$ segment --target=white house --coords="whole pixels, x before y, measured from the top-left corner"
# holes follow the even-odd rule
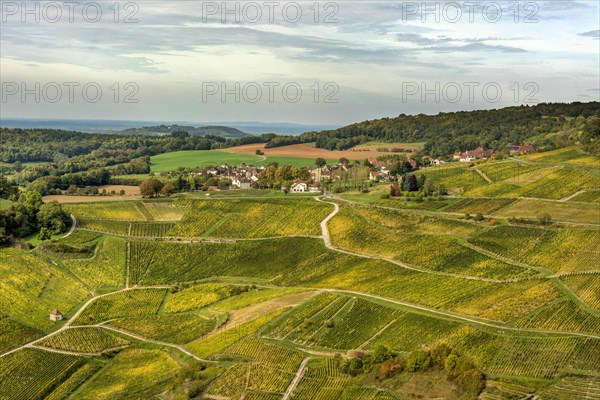
[[[296,193],[303,193],[307,191],[308,187],[309,186],[305,183],[297,180],[292,185],[290,189],[291,192]]]

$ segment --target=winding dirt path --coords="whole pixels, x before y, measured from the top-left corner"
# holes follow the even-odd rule
[[[385,261],[399,266],[403,268],[426,274],[439,275],[464,279],[496,283],[510,283],[526,279],[518,279],[504,280],[471,276],[439,271],[434,271],[420,268],[409,265],[389,257],[379,256],[343,249],[334,246],[331,241],[331,237],[328,229],[327,224],[340,210],[339,205],[335,203],[326,201],[315,197],[315,200],[334,205],[335,209],[321,222],[322,237],[327,248],[334,251],[350,255],[359,257]]]
[[[63,236],[60,238],[62,239],[66,238],[72,234],[76,228],[77,224],[77,221],[74,215],[70,213],[70,217],[72,221],[72,224],[68,232]]]

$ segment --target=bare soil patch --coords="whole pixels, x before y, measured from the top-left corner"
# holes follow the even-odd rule
[[[291,145],[273,148],[265,148],[265,144],[252,144],[223,149],[221,151],[233,153],[246,154],[255,154],[257,150],[261,150],[266,157],[273,156],[305,158],[313,158],[336,159],[343,157],[353,160],[363,160],[366,158],[375,158],[384,154],[375,150],[359,151],[348,150],[342,151],[332,151],[324,149],[316,148],[302,144]]]

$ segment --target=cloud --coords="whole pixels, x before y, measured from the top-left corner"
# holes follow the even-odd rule
[[[600,30],[591,30],[593,31],[581,32],[583,33],[578,33],[579,36],[585,37],[589,37],[597,39],[600,39]]]

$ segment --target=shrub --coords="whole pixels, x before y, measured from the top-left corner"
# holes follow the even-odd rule
[[[431,367],[432,363],[431,357],[429,351],[419,350],[415,350],[409,354],[406,360],[406,367],[407,371],[412,372],[422,372],[427,370]]]
[[[384,345],[380,344],[375,347],[374,353],[374,357],[373,361],[376,363],[382,363],[389,359],[391,356],[389,349]]]

